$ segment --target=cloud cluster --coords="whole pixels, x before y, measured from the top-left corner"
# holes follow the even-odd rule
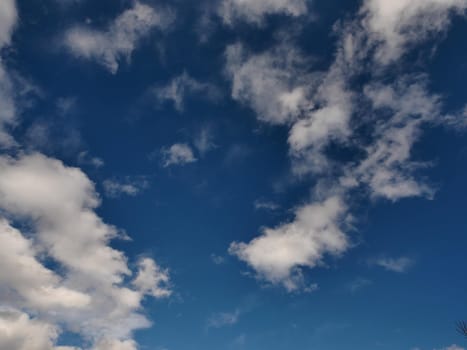
[[[130,61],[132,53],[137,47],[140,41],[156,28],[163,30],[173,21],[173,14],[164,10],[156,10],[152,7],[135,1],[133,7],[125,11],[121,14],[103,30],[91,29],[81,25],[73,27],[67,30],[64,37],[64,43],[69,50],[75,57],[95,61],[106,67],[113,75],[117,72],[121,60]]]
[[[417,45],[447,30],[453,14],[466,12],[467,1],[416,1],[402,0],[398,1],[366,0],[353,19],[338,23],[335,28],[337,38],[335,58],[326,70],[314,70],[311,60],[299,50],[293,40],[281,38],[276,46],[259,53],[251,53],[241,44],[230,45],[226,51],[226,71],[232,82],[232,98],[254,110],[259,120],[267,123],[284,125],[289,128],[288,141],[293,173],[298,177],[313,176],[318,180],[309,203],[295,209],[295,218],[274,228],[267,228],[257,237],[246,243],[233,242],[229,251],[251,266],[260,278],[274,284],[283,284],[289,291],[304,287],[302,267],[312,268],[321,263],[326,255],[341,255],[352,245],[346,233],[352,208],[351,198],[354,191],[367,194],[370,199],[382,198],[394,201],[407,197],[420,196],[431,198],[434,194],[433,188],[417,178],[417,172],[429,164],[412,160],[411,151],[426,126],[437,125],[451,119],[443,117],[441,98],[428,90],[429,79],[425,74],[403,70],[411,65],[404,60],[404,55]],[[336,156],[335,148],[344,151],[352,151],[353,157],[346,159]],[[393,74],[394,63],[399,63],[398,74]],[[385,264],[395,268],[396,264]]]
[[[16,157],[0,156],[0,209],[4,216],[0,222],[0,261],[5,268],[0,274],[0,289],[5,310],[0,313],[0,323],[10,336],[9,343],[18,345],[9,349],[51,349],[62,329],[80,334],[95,350],[112,349],[137,349],[132,337],[133,330],[150,326],[150,322],[141,312],[141,303],[146,294],[159,298],[170,296],[168,271],[159,267],[153,259],[140,258],[135,277],[128,266],[126,255],[108,245],[110,240],[119,237],[119,231],[114,227],[105,223],[95,212],[99,200],[93,184],[81,170],[68,167],[57,160],[36,153]],[[22,333],[30,328],[32,346],[23,339]],[[43,262],[46,258],[56,267],[52,270]],[[20,226],[14,225],[21,222],[26,223]],[[28,315],[36,315],[35,319]]]

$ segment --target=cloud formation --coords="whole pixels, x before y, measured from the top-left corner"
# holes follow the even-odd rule
[[[150,6],[135,1],[133,6],[122,13],[103,30],[91,29],[81,25],[76,26],[67,30],[64,37],[64,43],[72,55],[78,58],[95,61],[100,64],[106,67],[112,74],[116,73],[122,60],[129,62],[132,54],[144,37],[148,36],[151,31],[156,28],[163,30],[173,21],[173,14],[164,10],[157,10]]]
[[[110,247],[109,241],[121,235],[116,228],[103,222],[94,210],[100,203],[93,184],[80,169],[67,167],[59,161],[36,153],[16,157],[0,156],[0,208],[6,217],[2,218],[0,228],[0,259],[3,265],[10,268],[0,273],[2,295],[11,296],[3,300],[8,310],[0,314],[4,327],[18,327],[18,322],[38,334],[34,344],[44,344],[46,350],[51,348],[48,344],[54,344],[62,328],[79,334],[87,341],[95,345],[92,349],[137,349],[132,337],[133,330],[150,326],[150,321],[140,312],[142,299],[147,295],[159,298],[170,296],[168,271],[160,268],[150,257],[139,260],[135,278],[127,263],[127,258],[123,253]],[[60,274],[45,267],[41,259],[46,258],[54,260]],[[27,231],[31,238],[14,226],[14,222],[26,222],[31,226]],[[38,315],[33,321],[28,313]]]
[[[400,1],[366,0],[353,19],[338,23],[335,27],[337,39],[334,60],[326,70],[313,70],[313,64],[288,37],[280,37],[276,46],[259,53],[252,53],[241,44],[230,45],[226,51],[226,71],[232,83],[231,95],[233,99],[251,108],[262,122],[284,125],[289,128],[288,142],[293,174],[301,178],[313,176],[317,181],[309,203],[295,209],[295,218],[274,228],[265,228],[259,236],[246,243],[233,242],[229,251],[252,267],[260,278],[271,283],[282,285],[291,291],[304,288],[303,267],[312,268],[320,264],[327,255],[339,256],[352,246],[346,233],[352,208],[352,193],[358,190],[370,199],[385,199],[393,201],[412,196],[433,197],[435,190],[417,176],[418,172],[430,164],[412,160],[412,149],[419,139],[425,127],[453,121],[443,115],[441,97],[428,90],[429,78],[424,74],[405,71],[410,64],[404,61],[404,55],[416,45],[434,37],[448,29],[453,13],[463,13],[467,7],[467,1]],[[353,158],[347,159],[336,157],[335,149],[352,151]],[[406,261],[384,264],[400,270]],[[399,65],[398,75],[393,75],[391,69],[396,61]]]

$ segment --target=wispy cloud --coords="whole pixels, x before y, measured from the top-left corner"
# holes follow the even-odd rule
[[[171,23],[174,17],[172,12],[165,10],[157,10],[150,6],[135,1],[134,6],[126,10],[111,22],[106,29],[102,30],[89,28],[88,26],[80,25],[71,28],[67,30],[64,36],[64,43],[71,53],[78,58],[89,60],[93,60],[104,66],[112,73],[116,73],[122,60],[129,62],[132,54],[139,44],[139,42],[151,32],[154,28],[165,29]]]
[[[149,187],[149,182],[146,177],[128,177],[128,176],[121,180],[115,179],[108,179],[104,180],[102,184],[106,195],[112,198],[117,198],[123,195],[131,196],[135,196],[137,195]]]
[[[279,209],[280,207],[280,205],[274,202],[265,200],[264,200],[259,199],[254,202],[254,208],[257,210],[267,210],[274,211]]]
[[[370,264],[372,264],[384,268],[385,270],[399,273],[403,273],[407,272],[411,268],[412,268],[415,263],[413,259],[406,257],[391,258],[389,257],[384,257],[373,260],[370,260]]]
[[[207,322],[207,328],[220,328],[228,326],[231,326],[237,323],[239,319],[240,315],[240,310],[236,309],[238,310],[236,310],[232,312],[223,312],[214,314],[210,316]]]
[[[183,112],[186,99],[190,96],[195,95],[202,98],[206,98],[210,100],[218,100],[221,96],[220,90],[214,85],[210,83],[197,80],[190,76],[187,72],[183,72],[181,75],[174,77],[166,86],[157,86],[150,89],[150,94],[156,98],[156,100],[159,104],[168,101],[172,102],[175,108],[179,112]]]

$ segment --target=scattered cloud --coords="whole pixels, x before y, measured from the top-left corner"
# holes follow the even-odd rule
[[[78,333],[96,349],[137,349],[132,337],[133,330],[149,327],[151,323],[142,312],[141,300],[148,295],[159,298],[170,296],[168,271],[160,268],[156,262],[149,258],[139,259],[135,278],[124,253],[109,246],[110,239],[119,238],[119,231],[113,226],[107,224],[94,212],[99,204],[99,198],[91,181],[80,169],[68,167],[61,162],[38,153],[14,157],[0,156],[0,206],[2,217],[0,224],[0,259],[3,266],[9,266],[0,273],[4,310],[0,312],[0,332],[8,331],[8,336],[0,338],[0,342],[7,342],[5,348],[46,350],[53,349],[58,336],[63,329]],[[46,267],[41,261],[45,258],[54,260],[60,275]],[[32,226],[28,229],[28,237],[12,223],[27,222]]]
[[[192,163],[197,161],[190,146],[184,143],[177,143],[167,148],[163,148],[161,152],[162,152],[163,162],[163,167],[168,167],[174,165],[182,165]]]
[[[406,257],[393,258],[383,257],[370,262],[370,263],[374,265],[379,266],[389,271],[400,273],[404,273],[408,271],[416,263],[413,259]]]
[[[163,30],[168,27],[173,20],[173,14],[165,10],[157,10],[148,5],[135,1],[133,7],[126,10],[111,22],[105,30],[92,29],[82,25],[75,26],[67,30],[64,37],[64,44],[75,57],[88,60],[93,60],[106,67],[112,74],[116,73],[122,60],[129,62],[133,52],[137,47],[140,41],[156,28]]]
[[[178,112],[183,112],[186,99],[188,95],[195,95],[212,100],[217,100],[220,98],[221,94],[218,88],[211,83],[201,82],[193,78],[184,71],[182,74],[174,78],[166,85],[153,87],[150,92],[157,100],[160,104],[166,101],[171,101]]]
[[[307,14],[307,0],[222,0],[219,4],[218,10],[217,12],[225,24],[232,25],[239,20],[258,25],[261,25],[267,15],[276,14],[282,14],[295,17]]]
[[[334,27],[337,38],[334,60],[326,70],[313,70],[313,62],[301,52],[289,37],[279,36],[275,46],[260,52],[251,52],[242,44],[231,45],[226,50],[226,72],[231,81],[231,95],[233,99],[251,108],[259,120],[266,123],[284,125],[289,128],[288,144],[292,165],[292,174],[296,177],[315,176],[317,182],[309,202],[295,210],[295,218],[274,228],[265,228],[261,234],[247,243],[232,242],[229,251],[255,270],[258,277],[271,283],[285,286],[290,292],[305,287],[302,267],[312,268],[320,264],[327,255],[339,256],[352,246],[346,231],[351,228],[352,192],[366,193],[368,199],[384,199],[394,201],[413,196],[434,197],[435,190],[418,176],[418,172],[431,164],[412,160],[412,150],[426,127],[441,124],[446,121],[452,126],[453,120],[443,115],[441,97],[429,91],[428,75],[407,70],[412,65],[403,58],[409,50],[445,31],[449,26],[453,14],[465,12],[467,2],[460,0],[399,1],[365,0],[354,18],[339,23]],[[404,271],[412,264],[407,260],[384,260],[384,267],[396,271]],[[335,149],[352,152],[355,158],[347,160],[338,158],[329,150],[331,145]],[[398,74],[393,76],[389,69],[398,62]]]
[[[126,177],[122,180],[112,179],[107,179],[102,182],[103,186],[106,196],[113,198],[117,198],[123,195],[131,196],[135,196],[137,195],[149,187],[149,181],[144,177]]]

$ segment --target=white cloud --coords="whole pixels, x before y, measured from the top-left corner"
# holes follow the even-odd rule
[[[117,198],[123,195],[132,196],[136,196],[144,190],[149,186],[149,182],[143,177],[127,177],[121,181],[114,179],[107,179],[103,181],[103,185],[105,193],[108,197]]]
[[[314,200],[296,211],[297,218],[274,229],[266,228],[261,235],[247,243],[232,243],[230,251],[251,266],[262,279],[294,290],[303,285],[302,267],[313,268],[328,253],[339,255],[349,248],[348,239],[341,227],[343,219],[351,209],[343,204],[343,200],[357,189],[373,198],[385,198],[393,201],[412,196],[433,197],[435,190],[417,177],[417,171],[430,164],[412,160],[412,149],[420,137],[425,127],[445,123],[456,125],[452,118],[443,116],[440,96],[429,92],[427,76],[407,73],[405,69],[411,63],[400,60],[408,50],[447,29],[453,13],[463,13],[467,7],[467,0],[390,1],[380,0],[366,0],[354,18],[335,25],[335,33],[338,37],[334,61],[325,71],[314,71],[309,59],[304,56],[287,37],[280,37],[276,46],[259,53],[252,54],[239,43],[226,49],[226,71],[232,82],[232,98],[252,108],[260,121],[273,124],[284,124],[290,129],[288,141],[294,176],[314,175],[317,181]],[[340,198],[334,215],[323,215],[327,220],[326,233],[330,226],[336,245],[330,249],[315,243],[321,235],[312,221],[320,222],[321,218],[311,219],[313,212],[324,205],[320,198],[334,198]],[[348,161],[336,158],[328,149],[331,144],[339,150],[351,150],[356,157]],[[386,268],[403,269],[406,261],[386,261]],[[399,63],[397,77],[386,74],[395,62]]]
[[[201,82],[193,78],[184,71],[182,74],[172,79],[167,85],[163,86],[154,87],[151,91],[159,103],[170,101],[174,104],[175,109],[180,112],[183,112],[185,101],[188,95],[196,95],[213,100],[217,100],[220,96],[219,90],[212,84],[205,82]]]
[[[167,271],[160,269],[156,263],[148,258],[139,264],[139,271],[135,278],[127,282],[132,276],[125,254],[109,246],[109,241],[120,234],[116,228],[105,223],[94,211],[99,204],[99,199],[93,184],[80,169],[67,167],[59,161],[36,153],[15,158],[0,156],[0,210],[17,221],[29,222],[31,239],[26,239],[23,233],[14,228],[3,219],[0,234],[0,261],[11,269],[0,274],[1,288],[14,290],[19,296],[3,300],[6,305],[15,309],[20,308],[35,315],[41,324],[51,324],[58,332],[61,327],[80,334],[94,345],[95,349],[107,349],[104,344],[115,344],[110,349],[131,349],[133,330],[150,326],[149,320],[141,312],[141,302],[145,295],[164,297],[169,295]],[[53,259],[58,267],[59,275],[44,267],[38,256]],[[51,343],[55,342],[55,337],[49,337]]]
[[[294,47],[286,45],[280,46],[260,54],[250,54],[242,45],[237,43],[228,47],[226,51],[226,71],[232,82],[232,98],[250,106],[257,114],[259,120],[273,124],[282,124],[291,122],[297,119],[301,113],[311,108],[313,104],[308,100],[309,91],[315,84],[305,72],[306,61]]]
[[[0,310],[0,348],[11,350],[59,350],[53,346],[59,334],[57,328],[52,324],[35,319],[31,319],[28,315],[19,311],[11,309]]]
[[[169,274],[167,269],[162,269],[155,261],[150,258],[143,258],[139,260],[138,265],[139,269],[136,277],[132,282],[136,289],[147,295],[151,295],[157,298],[170,296],[171,291],[168,287],[169,281]]]
[[[0,5],[0,48],[10,44],[12,35],[18,19],[16,4],[16,0],[3,0]]]
[[[165,29],[171,22],[173,17],[172,13],[161,10],[156,10],[150,6],[135,1],[134,6],[121,14],[103,30],[92,29],[82,26],[76,26],[71,28],[65,33],[64,42],[66,46],[75,57],[90,60],[94,60],[103,65],[113,74],[117,72],[121,60],[130,61],[132,53],[137,47],[140,41],[150,33],[154,28]]]
[[[429,37],[444,31],[449,27],[451,15],[454,11],[462,15],[467,8],[467,1],[463,0],[399,0],[395,1],[377,0],[366,0],[361,10],[364,17],[362,21],[365,28],[369,35],[369,37],[376,46],[375,58],[379,63],[386,64],[398,59],[411,46],[419,43],[425,40]]]
[[[414,264],[415,263],[413,259],[406,257],[392,258],[385,257],[377,259],[372,263],[383,268],[389,271],[400,273],[404,273],[408,271]]]
[[[2,106],[0,110],[0,147],[11,147],[16,143],[6,130],[7,126],[14,124],[16,117],[16,109],[14,101],[13,83],[3,61],[3,59],[0,54],[0,105]],[[1,2],[0,7],[0,51],[11,43],[12,34],[18,19],[16,4],[15,0],[6,0]]]
[[[241,20],[255,24],[261,25],[267,15],[276,14],[283,14],[295,17],[307,14],[307,0],[222,0],[219,5],[218,12],[224,23],[231,25],[238,20]]]
[[[283,224],[275,228],[266,228],[260,236],[247,243],[233,242],[228,250],[256,270],[260,277],[274,284],[282,284],[289,292],[305,287],[300,267],[307,267],[312,268],[321,263],[325,255],[332,255],[337,256],[346,251],[350,244],[348,239],[341,229],[345,224],[347,208],[340,197],[332,197],[319,203],[315,203],[303,206],[296,210],[294,220],[289,223]]]
[[[182,143],[178,143],[166,148],[162,149],[163,163],[163,167],[168,167],[174,165],[182,165],[190,163],[196,162],[197,160],[194,155],[192,149],[186,144]]]

